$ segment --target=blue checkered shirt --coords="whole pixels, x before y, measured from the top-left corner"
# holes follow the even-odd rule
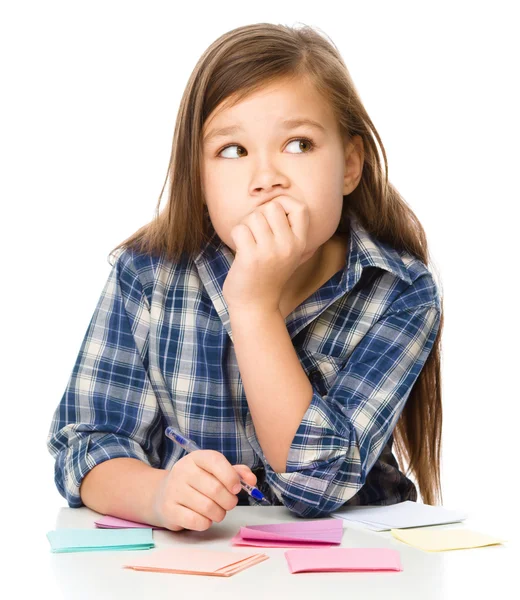
[[[313,397],[292,442],[284,472],[275,472],[267,460],[257,439],[239,372],[227,306],[221,290],[235,256],[215,233],[197,256],[174,262],[125,249],[119,250],[83,340],[70,378],[53,417],[46,444],[55,461],[55,484],[71,508],[82,506],[79,490],[83,478],[95,465],[116,457],[134,457],[156,468],[170,469],[186,452],[163,435],[170,424],[204,449],[220,451],[233,464],[247,464],[258,477],[258,486],[273,504],[284,505],[296,515],[310,518],[324,516],[344,505],[388,504],[417,499],[416,485],[401,472],[392,451],[393,431],[411,390],[429,354],[438,331],[441,311],[439,292],[430,271],[421,261],[372,237],[352,215],[345,268],[336,273],[286,318],[287,329],[301,364],[313,387]],[[241,492],[239,503],[255,504],[255,500]]]

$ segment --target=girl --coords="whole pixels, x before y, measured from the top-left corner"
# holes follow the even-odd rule
[[[263,23],[236,28],[217,39],[200,58],[181,101],[168,173],[172,181],[166,209],[116,248],[116,258],[81,346],[70,380],[53,417],[47,447],[55,458],[55,483],[72,508],[87,505],[98,512],[169,528],[205,530],[238,503],[256,503],[252,497],[237,493],[240,478],[258,487],[270,501],[304,517],[324,516],[344,505],[386,505],[418,498],[415,484],[403,474],[406,459],[425,503],[435,504],[440,495],[441,388],[440,343],[443,321],[442,300],[429,268],[426,235],[417,218],[388,180],[387,158],[380,137],[363,106],[338,49],[315,30]],[[169,424],[203,448],[188,454],[163,435]],[[386,169],[383,174],[375,138],[382,149]],[[394,434],[400,465],[392,453]]]

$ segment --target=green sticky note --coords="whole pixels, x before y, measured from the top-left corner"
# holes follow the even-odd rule
[[[152,535],[152,528],[134,528],[130,529],[61,529],[48,532],[47,537],[51,545],[51,552],[58,552],[99,551],[106,550],[118,551],[125,550],[138,550],[149,549],[155,547]]]

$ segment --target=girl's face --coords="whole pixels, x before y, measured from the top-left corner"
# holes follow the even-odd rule
[[[289,195],[307,205],[310,217],[306,252],[313,252],[333,236],[340,221],[343,199],[343,195],[350,193],[358,184],[362,168],[362,157],[349,149],[360,149],[357,144],[345,147],[330,107],[307,80],[289,81],[284,80],[256,92],[231,108],[224,101],[206,120],[203,130],[202,184],[210,218],[219,238],[235,253],[236,249],[230,234],[231,230],[260,205],[278,195]],[[283,123],[290,119],[306,119],[315,121],[318,125]],[[224,133],[217,130],[232,127],[236,130]]]

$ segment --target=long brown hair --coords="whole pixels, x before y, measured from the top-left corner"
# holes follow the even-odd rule
[[[214,232],[205,204],[201,178],[202,132],[204,123],[216,107],[225,100],[231,105],[268,84],[284,79],[308,77],[334,110],[341,133],[346,141],[356,134],[362,137],[364,148],[364,162],[361,179],[356,189],[344,197],[343,210],[337,233],[346,233],[348,225],[348,211],[354,213],[361,224],[368,232],[397,249],[407,251],[427,265],[431,264],[425,232],[417,217],[388,179],[388,167],[386,153],[379,135],[363,105],[345,64],[335,44],[319,30],[308,26],[296,27],[267,23],[259,23],[233,29],[215,40],[200,58],[191,75],[181,100],[174,131],[172,150],[166,176],[153,219],[113,249],[110,256],[118,249],[128,248],[151,255],[160,255],[177,262],[182,256],[194,257]],[[443,309],[441,296],[441,322],[433,347],[411,391],[394,432],[394,440],[401,471],[408,463],[408,473],[415,477],[423,501],[428,504],[442,503],[440,464],[442,421],[441,386],[441,340],[443,325]],[[168,176],[170,180],[168,201],[164,211],[158,211]],[[385,167],[383,171],[376,141],[381,149]]]

